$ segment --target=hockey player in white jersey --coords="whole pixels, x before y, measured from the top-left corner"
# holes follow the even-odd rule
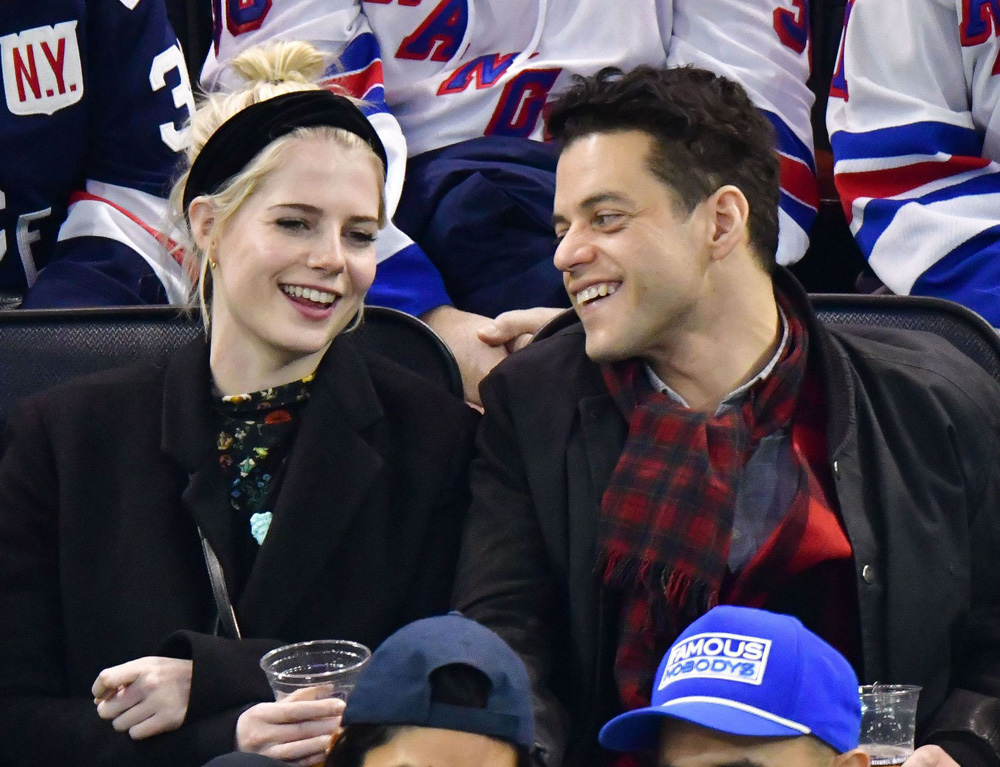
[[[995,0],[854,0],[847,5],[846,24],[828,108],[827,122],[835,161],[835,180],[853,232],[873,271],[894,293],[947,297],[970,307],[1000,327],[1000,57],[1000,4]]]
[[[0,293],[14,302],[27,293],[23,306],[38,307],[186,302],[191,283],[178,260],[169,255],[164,234],[166,203],[164,198],[185,140],[184,124],[193,99],[181,49],[168,23],[162,0],[13,0],[0,4],[0,65],[4,100],[0,110],[0,134],[4,142],[4,158],[0,166]]]
[[[699,65],[741,81],[775,126],[782,165],[780,264],[793,263],[804,254],[818,199],[811,139],[807,0],[640,0],[613,6],[599,0],[321,0],[215,0],[215,39],[201,78],[205,88],[221,88],[232,82],[224,64],[244,48],[274,39],[306,39],[331,55],[330,82],[372,102],[371,117],[390,153],[389,199],[398,202],[407,154],[406,186],[395,220],[419,245],[395,229],[381,236],[379,273],[369,301],[393,305],[430,320],[457,353],[465,375],[467,395],[474,400],[478,379],[510,349],[548,313],[508,313],[495,325],[487,320],[506,310],[568,305],[558,271],[552,265],[551,205],[556,154],[543,140],[543,107],[549,96],[566,88],[576,74],[589,75],[608,65],[627,69],[639,64]]]

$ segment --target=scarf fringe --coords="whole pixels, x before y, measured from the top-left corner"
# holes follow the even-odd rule
[[[606,587],[617,590],[644,590],[650,595],[650,618],[657,631],[668,630],[678,630],[719,603],[719,591],[716,586],[688,571],[675,568],[668,575],[664,564],[651,559],[636,559],[625,550],[615,547],[607,552],[596,568]]]

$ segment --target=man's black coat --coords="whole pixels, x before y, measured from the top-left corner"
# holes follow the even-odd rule
[[[918,718],[921,739],[941,743],[964,767],[1000,763],[1000,445],[1000,385],[944,340],[928,334],[875,328],[825,329],[815,318],[799,285],[781,270],[776,279],[808,323],[811,361],[824,380],[828,415],[827,443],[839,510],[853,548],[860,615],[849,618],[861,628],[862,680],[923,685]],[[472,471],[473,504],[468,518],[456,588],[456,603],[466,614],[499,632],[525,658],[536,684],[539,744],[549,752],[549,764],[559,764],[564,748],[567,764],[589,767],[595,760],[597,728],[618,710],[612,670],[618,621],[612,597],[598,586],[593,571],[600,500],[626,441],[627,425],[604,385],[598,367],[584,355],[584,330],[577,324],[524,350],[496,368],[481,388],[485,412]]]

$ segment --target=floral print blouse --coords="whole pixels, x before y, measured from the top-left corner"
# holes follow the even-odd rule
[[[226,396],[213,400],[219,424],[217,447],[221,469],[227,485],[233,517],[234,549],[236,556],[236,583],[242,588],[255,561],[257,551],[265,539],[272,519],[274,502],[278,493],[302,410],[310,395],[310,385],[314,377],[310,375],[298,381],[252,393]]]

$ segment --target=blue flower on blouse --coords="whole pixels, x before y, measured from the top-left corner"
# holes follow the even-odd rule
[[[251,532],[253,538],[257,541],[258,545],[262,545],[268,531],[272,518],[272,514],[270,511],[254,513],[250,518]]]

